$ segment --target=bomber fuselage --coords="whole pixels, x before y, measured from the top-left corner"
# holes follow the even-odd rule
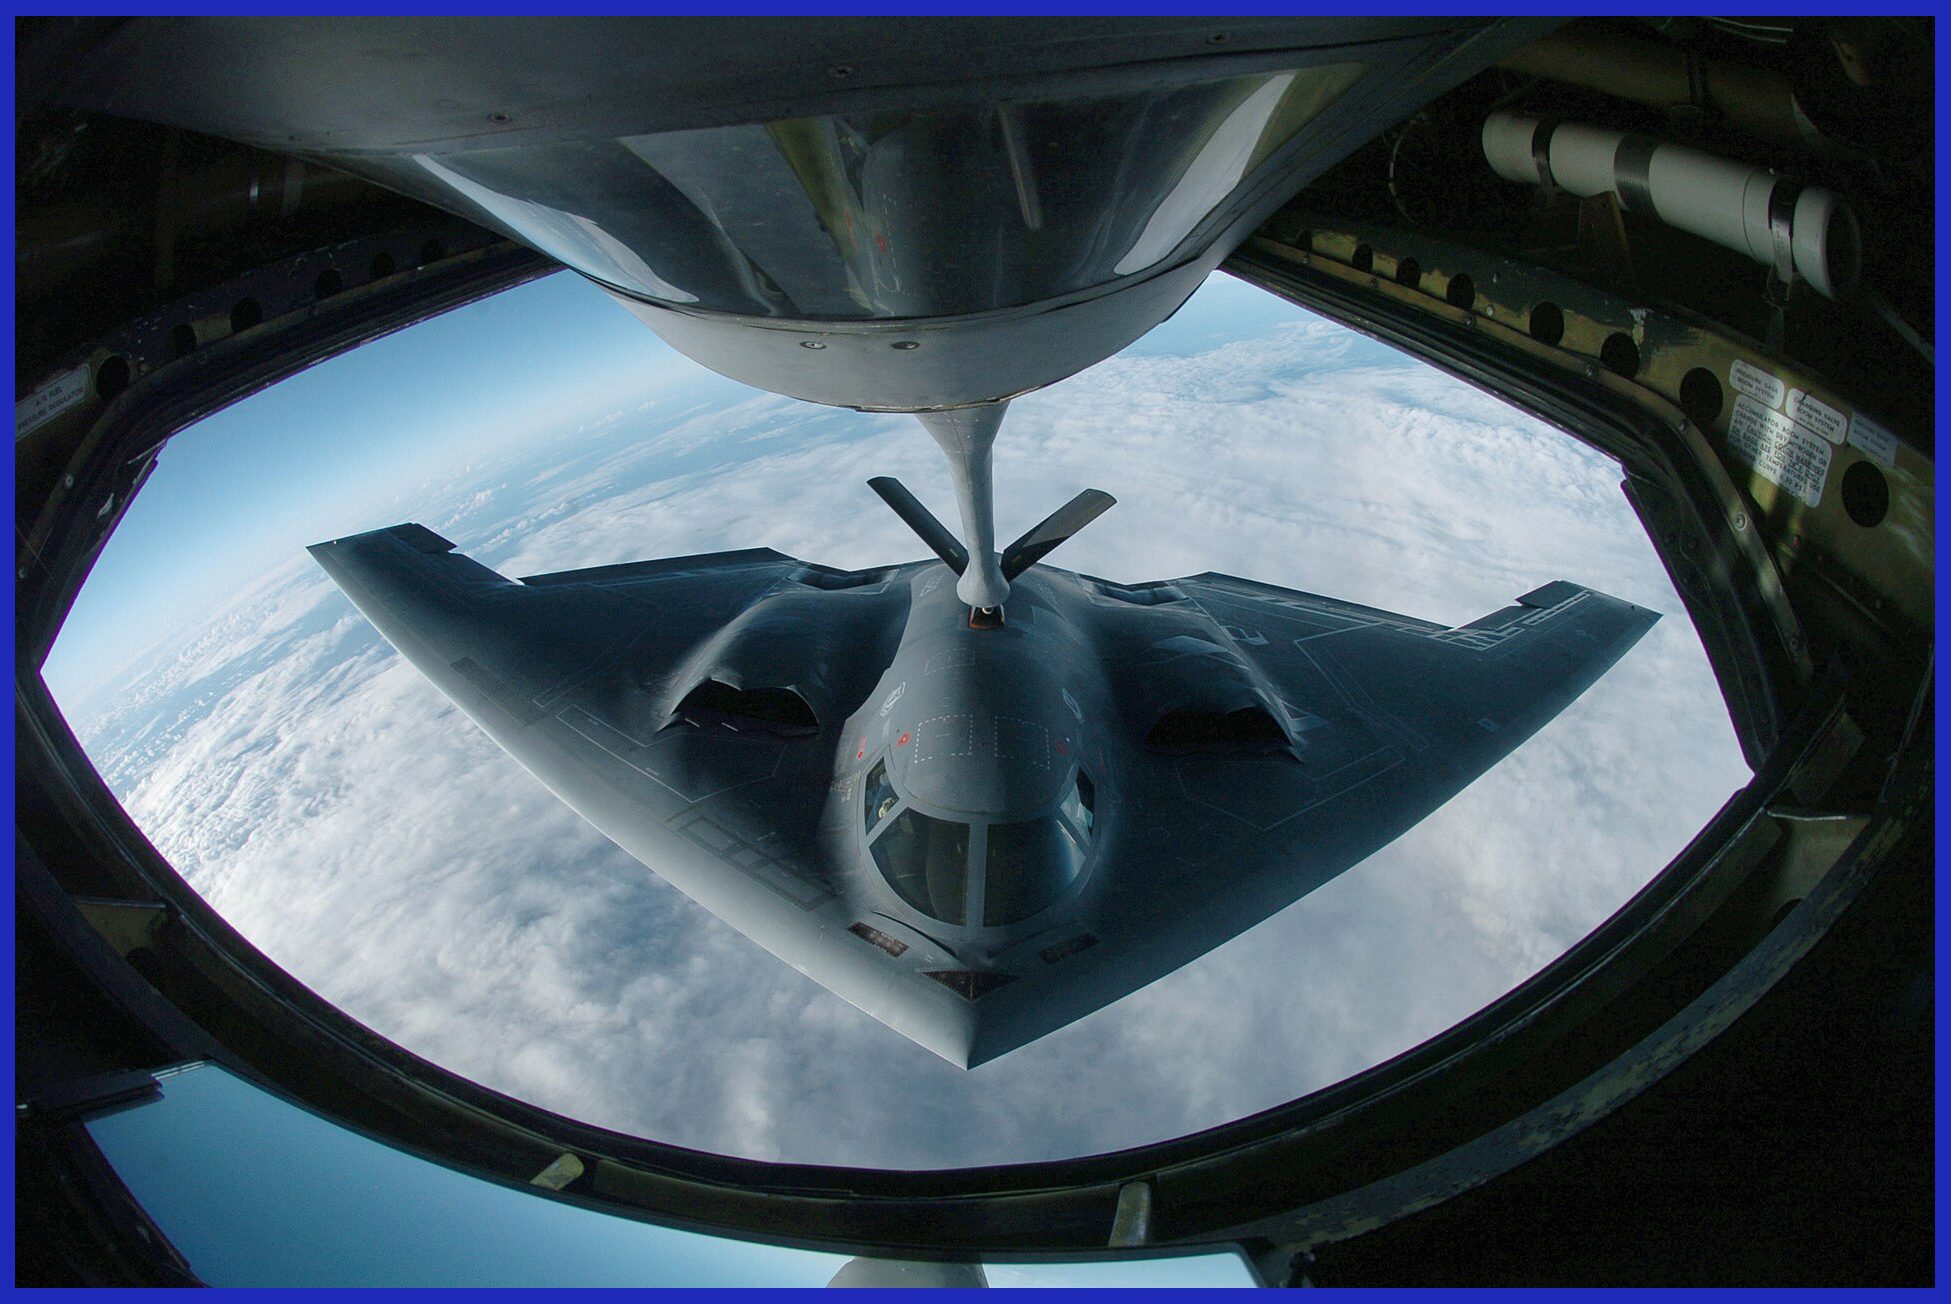
[[[833,800],[853,809],[834,822],[858,848],[854,861],[927,918],[937,938],[983,934],[1023,923],[1083,889],[1108,806],[1103,737],[1111,696],[1102,661],[1086,634],[1062,609],[1085,598],[1062,572],[1033,572],[1019,579],[1001,627],[974,627],[948,567],[930,564],[913,574],[904,635],[877,687],[841,733]]]

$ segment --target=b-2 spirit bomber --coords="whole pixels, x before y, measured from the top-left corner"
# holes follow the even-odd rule
[[[339,88],[306,105],[311,53],[260,102],[218,124],[189,68],[229,67],[216,51],[250,27],[183,33],[142,111],[248,137],[278,121],[277,142],[531,244],[587,277],[683,355],[738,382],[819,404],[916,415],[950,460],[963,527],[959,540],[892,481],[875,485],[939,560],[846,574],[767,552],[734,552],[506,581],[416,525],[338,541],[313,551],[383,633],[528,769],[623,848],[780,958],[954,1063],[975,1065],[1062,1026],[1181,966],[1292,902],[1408,829],[1559,711],[1643,633],[1652,614],[1561,582],[1459,631],[1219,575],[1128,587],[1031,565],[1110,503],[1089,491],[1005,550],[994,539],[991,452],[1009,401],[1102,362],[1168,317],[1298,187],[1354,145],[1357,124],[1399,120],[1477,57],[1471,36],[1440,24],[1350,46],[1359,22],[1280,53],[1003,78],[872,106],[850,90],[768,107],[740,83],[738,104],[680,131],[646,128],[637,36],[591,27],[553,80],[523,51],[518,81],[582,106],[565,117],[496,110],[486,131],[425,91],[426,61],[397,64],[384,111],[332,128]],[[441,65],[502,67],[512,45],[442,46]],[[357,62],[379,49],[366,33],[346,53]],[[748,39],[791,40],[771,24]]]
[[[1001,552],[994,549],[989,464],[1002,405],[920,416],[949,457],[963,514],[960,540],[892,478],[869,482],[938,558],[849,573],[754,548],[506,580],[415,523],[315,545],[311,553],[406,658],[566,804],[689,897],[804,974],[953,1064],[971,1068],[1064,1026],[1183,966],[1326,883],[1421,821],[1564,709],[1637,641],[1657,614],[1561,579],[1458,629],[1218,573],[1128,586],[1035,563],[1113,503],[1088,489]]]

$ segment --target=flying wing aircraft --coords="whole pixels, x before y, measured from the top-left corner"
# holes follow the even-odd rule
[[[1339,875],[1422,820],[1565,708],[1650,628],[1656,613],[1560,580],[1458,629],[1216,573],[1130,586],[1034,564],[1113,502],[1089,489],[1000,553],[958,539],[895,480],[870,482],[940,559],[849,573],[755,548],[506,580],[416,523],[314,545],[312,555],[411,663],[556,795],[671,884],[795,968],[951,1063],[970,1068],[1062,1027],[1185,965]],[[966,522],[990,520],[987,477],[962,496]]]

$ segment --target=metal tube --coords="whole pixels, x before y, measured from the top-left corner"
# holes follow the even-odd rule
[[[1497,174],[1513,182],[1555,185],[1583,198],[1610,192],[1627,208],[1727,247],[1774,269],[1784,282],[1802,279],[1828,298],[1836,298],[1853,288],[1861,266],[1860,230],[1846,202],[1826,188],[1799,185],[1766,170],[1684,147],[1605,129],[1501,111],[1487,118],[1481,135],[1485,156]]]
[[[1766,140],[1809,146],[1817,143],[1817,132],[1796,104],[1790,82],[1780,73],[1699,57],[1684,49],[1620,36],[1581,30],[1557,32],[1525,46],[1499,62],[1501,68],[1581,87],[1664,110],[1690,105],[1717,113],[1728,128]]]

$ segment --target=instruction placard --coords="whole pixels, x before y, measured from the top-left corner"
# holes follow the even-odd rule
[[[1770,410],[1745,394],[1736,400],[1728,434],[1730,447],[1764,477],[1814,508],[1820,504],[1831,460],[1831,444],[1784,415]]]
[[[1851,418],[1848,442],[1887,467],[1895,467],[1899,442],[1891,432],[1865,417],[1859,412]]]

